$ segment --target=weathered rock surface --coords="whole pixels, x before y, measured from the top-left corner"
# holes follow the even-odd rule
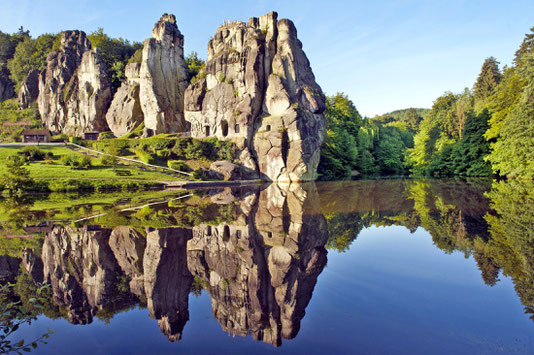
[[[47,68],[41,73],[39,83],[39,93],[38,102],[39,112],[44,124],[53,134],[62,133],[66,125],[67,117],[67,109],[66,105],[70,98],[71,80],[76,77],[76,71],[80,64],[84,53],[90,50],[91,44],[83,31],[66,31],[62,33],[60,50],[49,53],[47,57]]]
[[[153,37],[145,40],[140,71],[140,98],[142,110],[144,114],[145,129],[148,135],[164,133],[188,132],[188,125],[184,118],[184,93],[187,86],[187,67],[184,59],[183,50],[184,38],[178,29],[174,15],[164,14],[155,25],[152,33]]]
[[[144,122],[144,115],[141,106],[140,98],[139,94],[140,90],[140,63],[133,63],[127,65],[125,69],[126,80],[117,91],[106,115],[106,119],[109,127],[116,137],[120,137],[132,131]]]
[[[226,180],[239,180],[241,177],[241,168],[237,165],[227,161],[216,161],[211,164],[207,174],[209,179]]]
[[[187,89],[185,96],[185,119],[191,123],[191,136],[196,137],[216,136],[221,139],[231,139],[236,141],[242,153],[242,165],[268,179],[283,181],[315,180],[320,154],[320,147],[326,135],[326,120],[323,114],[325,107],[325,97],[315,80],[308,60],[297,37],[297,32],[292,22],[285,19],[278,21],[276,13],[272,12],[259,18],[251,18],[248,23],[236,22],[220,26],[208,46],[208,55],[204,77]]]
[[[34,69],[29,71],[28,75],[23,82],[19,91],[17,101],[20,108],[24,109],[28,108],[31,104],[37,100],[39,93],[39,71]]]
[[[77,70],[77,74],[69,87],[70,98],[67,103],[67,120],[62,132],[68,135],[80,136],[85,132],[100,132],[109,131],[106,119],[106,113],[111,101],[111,87],[107,72],[107,68],[103,60],[99,49],[95,49],[84,53],[80,65]]]
[[[50,53],[47,58],[47,69],[40,75],[38,101],[39,111],[44,125],[53,133],[62,133],[70,135],[80,135],[86,132],[99,132],[108,130],[105,114],[111,101],[111,89],[106,67],[98,49],[90,51],[91,45],[84,32],[80,31],[67,31],[62,33],[60,51]]]

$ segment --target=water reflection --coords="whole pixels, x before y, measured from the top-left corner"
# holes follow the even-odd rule
[[[50,214],[28,208],[31,203],[3,202],[18,208],[12,220],[8,218],[2,221],[3,254],[0,258],[0,277],[14,281],[23,289],[30,290],[43,282],[51,284],[50,302],[41,311],[50,318],[62,317],[74,324],[89,324],[95,317],[109,321],[116,313],[145,306],[169,341],[179,341],[189,319],[189,295],[207,292],[211,300],[213,315],[226,333],[242,336],[251,335],[254,339],[278,346],[285,340],[296,336],[320,274],[327,263],[327,250],[347,251],[362,229],[372,226],[404,226],[412,232],[421,227],[428,231],[437,247],[447,253],[458,251],[475,258],[485,284],[492,286],[498,282],[500,273],[511,277],[526,312],[534,314],[534,184],[526,182],[495,182],[480,180],[387,180],[328,183],[282,186],[275,185],[227,189],[177,196],[164,203],[100,210],[87,209],[90,219],[80,218],[80,208],[73,209],[77,223],[42,223]],[[18,233],[25,238],[11,238]],[[63,217],[67,212],[55,212]]]

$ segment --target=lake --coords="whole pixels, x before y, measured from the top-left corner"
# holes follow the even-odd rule
[[[17,330],[12,339],[34,339],[53,329],[47,344],[38,344],[36,354],[155,353],[435,353],[534,353],[534,184],[527,182],[495,182],[477,179],[415,180],[408,179],[309,183],[300,185],[254,185],[245,187],[119,194],[31,196],[2,200],[0,276],[16,284],[6,299],[19,300],[38,318]],[[46,283],[38,308],[28,301],[42,282]]]

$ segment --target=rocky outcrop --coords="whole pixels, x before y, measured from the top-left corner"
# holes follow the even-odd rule
[[[320,147],[326,136],[326,120],[323,114],[325,107],[325,97],[315,80],[308,60],[302,49],[295,27],[291,21],[285,19],[277,21],[277,13],[272,12],[259,18],[251,18],[248,23],[234,22],[220,26],[208,46],[208,56],[204,75],[187,89],[185,97],[185,119],[191,123],[191,136],[197,137],[215,136],[222,139],[231,139],[237,142],[241,151],[240,160],[245,167],[268,179],[282,181],[315,180],[320,154]]]
[[[66,105],[70,98],[71,82],[76,76],[76,71],[80,64],[84,53],[90,50],[91,45],[83,31],[64,31],[61,36],[61,46],[59,51],[54,51],[48,54],[47,59],[47,68],[40,74],[38,105],[40,115],[45,127],[55,134],[62,133],[67,121],[67,110]]]
[[[103,132],[109,130],[106,119],[106,113],[111,101],[111,87],[107,72],[107,69],[99,49],[95,49],[84,53],[76,74],[69,86],[67,93],[69,96],[67,103],[67,119],[63,129],[63,133],[74,136],[79,136],[86,132]]]
[[[108,130],[105,114],[111,101],[111,89],[106,67],[98,49],[90,51],[91,45],[84,32],[80,31],[67,31],[62,33],[60,51],[50,53],[47,57],[47,69],[40,75],[38,103],[39,112],[45,126],[53,133],[62,133],[70,135],[80,135],[86,132],[99,132]]]
[[[184,59],[183,50],[184,38],[178,29],[174,15],[164,14],[155,25],[152,33],[152,37],[144,41],[142,60],[140,71],[140,97],[141,105],[144,116],[145,128],[147,135],[165,133],[184,132],[188,130],[188,125],[184,118],[184,93],[187,86],[187,67]]]
[[[31,104],[37,100],[39,93],[39,74],[40,74],[38,70],[32,69],[34,70],[30,70],[27,76],[24,80],[19,91],[17,101],[20,108],[24,109],[28,108]]]
[[[20,258],[17,258],[6,255],[0,255],[0,281],[11,281],[17,276],[21,261]]]
[[[226,180],[239,180],[241,177],[241,170],[239,166],[230,162],[226,161],[216,161],[211,164],[207,174],[209,179]]]
[[[126,65],[125,72],[126,79],[116,93],[106,115],[107,122],[110,129],[116,137],[120,137],[132,131],[144,122],[144,115],[141,107],[140,94],[140,63],[134,63]]]

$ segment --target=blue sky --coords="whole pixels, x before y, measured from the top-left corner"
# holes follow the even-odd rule
[[[318,82],[327,94],[342,92],[348,94],[363,115],[371,116],[406,107],[430,107],[434,99],[446,91],[458,92],[473,85],[484,59],[490,56],[496,57],[502,65],[511,63],[514,53],[525,35],[534,24],[534,0],[484,1],[467,0],[421,1],[361,1],[313,0],[301,1],[275,0],[246,1],[220,0],[216,1],[148,0],[117,1],[112,0],[0,0],[0,31],[15,32],[21,24],[35,36],[47,32],[53,33],[69,29],[80,29],[89,33],[101,26],[111,37],[122,37],[134,41],[141,41],[150,36],[153,25],[164,12],[175,13],[181,32],[185,35],[185,52],[197,51],[202,58],[206,57],[207,43],[219,25],[228,19],[246,21],[249,17],[258,16],[273,10],[279,12],[279,17],[293,20]]]

